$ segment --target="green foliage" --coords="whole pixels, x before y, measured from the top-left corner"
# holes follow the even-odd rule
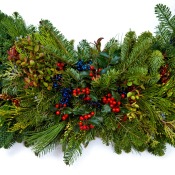
[[[140,152],[146,150],[155,155],[164,155],[167,143],[175,146],[175,59],[175,18],[171,13],[170,9],[164,5],[158,4],[155,8],[155,12],[160,22],[156,36],[149,32],[144,32],[137,37],[135,31],[129,31],[125,37],[123,43],[120,43],[114,38],[107,42],[103,50],[101,47],[101,37],[96,41],[92,45],[85,40],[81,41],[75,50],[74,47],[74,40],[69,41],[47,20],[41,20],[38,28],[31,26],[26,26],[25,22],[20,15],[16,12],[12,16],[8,16],[0,11],[0,55],[1,59],[0,72],[1,91],[0,98],[0,147],[8,148],[16,142],[20,142],[24,141],[25,146],[31,146],[36,155],[41,155],[51,151],[61,144],[64,155],[64,161],[67,165],[71,165],[81,155],[83,150],[89,143],[97,137],[101,138],[104,144],[113,146],[115,152],[119,155],[122,151],[129,152],[135,150]]]
[[[7,149],[11,147],[15,142],[16,141],[14,137],[15,135],[15,133],[14,132],[10,132],[8,131],[8,127],[5,123],[4,125],[0,127],[0,148],[4,147],[5,148]]]
[[[169,8],[170,7],[168,7],[165,5],[161,4],[157,4],[155,8],[155,13],[157,16],[157,17],[161,23],[161,26],[162,24],[164,28],[166,28],[171,29],[174,33],[175,31],[175,16],[172,16],[172,14]]]
[[[45,130],[37,132],[32,133],[28,133],[28,134],[25,139],[27,145],[32,145],[33,149],[37,155],[45,152],[45,150],[46,148],[48,152],[48,146],[50,150],[52,148],[50,147],[54,142],[60,133],[64,128],[65,127],[65,123],[63,121],[62,123],[56,124],[45,129]]]

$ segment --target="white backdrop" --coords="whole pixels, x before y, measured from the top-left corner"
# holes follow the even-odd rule
[[[174,15],[175,13],[175,0],[90,0],[0,0],[0,10],[5,13],[11,15],[14,11],[18,11],[22,16],[26,20],[27,24],[33,24],[37,26],[40,19],[48,19],[69,39],[75,39],[76,45],[81,39],[86,39],[90,42],[92,42],[100,37],[104,37],[103,44],[112,37],[121,40],[129,29],[135,30],[138,35],[142,32],[147,31],[155,32],[155,27],[158,23],[158,22],[154,13],[155,4],[162,3],[170,7]],[[61,148],[57,148],[55,151],[40,158],[36,157],[30,148],[26,148],[21,144],[15,144],[10,150],[0,149],[0,174],[8,175],[13,174],[24,175],[39,174],[43,175],[50,174],[78,175],[101,174],[120,174],[124,175],[128,174],[133,175],[141,175],[156,174],[160,175],[174,173],[175,149],[167,145],[167,150],[165,156],[161,157],[153,156],[146,152],[140,153],[133,152],[128,154],[124,153],[120,155],[115,154],[112,147],[103,145],[100,139],[91,142],[88,148],[84,149],[82,156],[70,167],[65,165],[63,161],[63,153],[61,152]]]

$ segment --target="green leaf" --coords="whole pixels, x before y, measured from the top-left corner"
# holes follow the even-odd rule
[[[102,52],[101,51],[100,56],[102,56],[106,58],[110,58],[110,57],[106,52]]]
[[[63,108],[65,109],[63,110],[65,114],[71,114],[72,112],[72,108],[68,107],[65,107],[67,108]]]
[[[105,104],[102,108],[102,112],[104,113],[108,113],[112,111],[111,110],[110,106],[106,104],[106,106]]]
[[[89,119],[89,122],[96,125],[100,125],[100,123],[104,120],[102,119],[104,118],[100,117],[94,116],[96,117],[91,117],[93,118]]]
[[[114,64],[118,63],[118,62],[120,58],[121,57],[116,56],[114,57],[113,57],[110,63],[110,64]]]
[[[81,78],[85,77],[89,77],[89,71],[84,71],[80,72],[80,74]]]
[[[94,101],[98,101],[98,97],[94,94],[96,93],[91,92],[90,95],[91,99]]]
[[[132,82],[127,82],[127,86],[132,86]]]
[[[35,45],[34,50],[34,52],[38,52],[39,50],[39,45]]]
[[[118,92],[112,91],[112,96],[117,100],[121,99],[120,98],[120,96]]]
[[[82,107],[79,106],[73,109],[73,114],[76,115],[81,115],[86,113],[87,111],[87,107],[84,105],[80,106]]]
[[[107,73],[108,70],[110,70],[110,66],[107,67],[101,70],[100,74],[104,74]]]
[[[108,65],[108,61],[110,61],[104,57],[100,57],[97,59],[99,67],[103,67],[103,68],[107,66]]]

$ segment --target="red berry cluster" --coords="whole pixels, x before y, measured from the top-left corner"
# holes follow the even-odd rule
[[[8,56],[8,60],[18,60],[19,58],[19,54],[16,50],[16,48],[14,45],[13,48],[12,46],[8,52],[7,50]]]
[[[74,89],[72,93],[74,97],[75,96],[76,97],[80,95],[85,95],[83,99],[85,101],[90,101],[91,100],[90,95],[90,90],[87,86],[86,88],[78,88]]]
[[[4,100],[5,101],[9,101],[9,100],[17,107],[21,106],[20,105],[20,101],[18,99],[14,98],[9,95],[5,94],[0,94],[0,99]]]
[[[169,79],[170,73],[168,69],[168,64],[165,65],[160,68],[160,72],[161,80],[160,78],[161,82],[162,83],[167,83],[167,82]]]
[[[79,119],[80,120],[78,124],[81,131],[82,130],[87,130],[95,128],[94,127],[94,125],[90,124],[88,124],[87,120],[88,122],[88,118],[89,119],[95,115],[95,113],[93,110],[91,113],[80,116]]]
[[[64,63],[60,62],[59,63],[58,61],[57,66],[59,70],[63,70],[65,65]]]
[[[89,76],[90,76],[92,80],[94,80],[100,77],[100,73],[102,69],[101,68],[97,69],[95,69],[95,68],[92,64],[90,67],[90,71]]]
[[[62,120],[66,120],[67,119],[69,115],[68,114],[64,114],[63,116],[62,114]]]
[[[20,105],[20,103],[18,99],[12,99],[13,104],[17,107],[21,106]]]
[[[61,108],[66,107],[66,104],[62,105],[63,104],[55,104],[55,108],[59,109],[55,111],[56,116],[57,115],[61,115]],[[63,114],[61,118],[63,119],[61,120],[66,120],[67,119],[69,115],[67,114]]]
[[[105,104],[109,104],[110,108],[111,106],[112,112],[119,113],[120,112],[120,108],[121,102],[120,101],[116,101],[114,97],[112,97],[112,96],[109,92],[107,95],[102,98],[102,102]]]
[[[68,106],[65,104],[60,104],[62,103],[59,104],[58,102],[56,105],[55,103],[55,108],[62,108]]]

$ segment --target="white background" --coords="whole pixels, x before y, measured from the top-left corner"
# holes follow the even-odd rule
[[[155,4],[162,3],[170,7],[174,15],[175,13],[175,0],[92,0],[13,0],[0,0],[0,10],[10,16],[14,11],[18,11],[22,16],[26,20],[27,24],[33,24],[37,26],[40,19],[48,19],[69,39],[75,39],[76,45],[81,39],[86,39],[90,42],[92,42],[100,37],[104,37],[103,44],[108,40],[113,37],[121,41],[125,34],[130,29],[135,30],[138,35],[142,32],[147,31],[155,32],[155,27],[158,23],[154,10]],[[44,175],[48,174],[81,175],[107,174],[138,175],[158,174],[159,175],[175,173],[174,167],[175,157],[175,149],[167,145],[167,150],[165,156],[161,157],[154,156],[146,152],[140,153],[133,152],[128,154],[124,153],[120,155],[115,154],[112,147],[103,145],[100,139],[91,142],[89,146],[84,150],[82,156],[71,166],[66,166],[63,161],[63,154],[60,147],[49,154],[40,158],[36,157],[30,148],[26,148],[21,144],[16,144],[9,150],[0,149],[0,174],[8,175],[12,174],[25,175],[39,174]]]

